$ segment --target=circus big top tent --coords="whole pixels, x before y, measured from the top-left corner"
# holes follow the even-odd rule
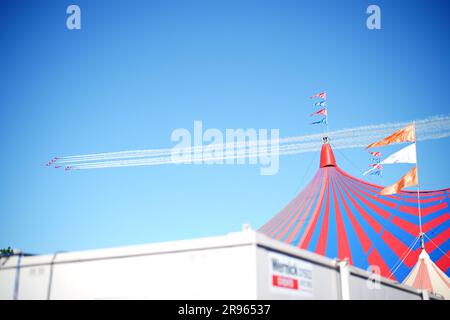
[[[348,259],[350,264],[366,270],[379,271],[382,276],[402,282],[412,270],[417,262],[421,251],[421,243],[419,235],[419,228],[417,192],[403,191],[397,194],[385,196],[378,194],[383,187],[365,182],[348,174],[338,167],[330,143],[324,142],[321,152],[320,167],[311,182],[283,209],[273,218],[258,230],[270,237],[303,249],[332,258]],[[450,248],[450,189],[431,191],[420,191],[420,198],[424,246],[432,261],[449,276],[450,270],[450,260],[448,256]]]

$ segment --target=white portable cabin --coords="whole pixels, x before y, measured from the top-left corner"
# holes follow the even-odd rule
[[[245,227],[242,232],[231,233],[224,236],[105,249],[32,256],[13,256],[0,259],[0,299],[222,299],[434,299],[440,298],[348,265],[345,261],[336,261],[269,238]]]

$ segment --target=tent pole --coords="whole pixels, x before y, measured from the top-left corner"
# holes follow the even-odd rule
[[[421,248],[424,249],[424,239],[422,229],[421,207],[420,200],[420,187],[419,168],[419,164],[417,152],[417,139],[415,139],[416,147],[416,161],[417,181],[417,199],[418,207],[419,227],[419,235],[421,242]],[[414,126],[414,132],[416,136],[416,130],[415,121],[413,122]]]
[[[328,125],[328,106],[326,98],[324,101],[326,101],[325,103],[326,117],[325,122],[326,120],[326,136],[328,137],[329,126]]]

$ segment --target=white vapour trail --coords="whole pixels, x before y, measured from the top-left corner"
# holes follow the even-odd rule
[[[69,156],[59,159],[58,163],[63,164],[67,164],[81,162],[87,162],[103,160],[108,160],[151,157],[169,156],[172,152],[172,148],[166,148],[164,149],[136,150],[85,155],[73,156]],[[340,139],[348,139],[357,136],[365,136],[371,139],[387,134],[388,132],[397,130],[409,124],[411,122],[403,122],[399,123],[389,123],[377,125],[364,126],[355,128],[345,129],[334,131],[329,133],[330,138],[334,140]],[[436,116],[416,121],[416,126],[418,138],[421,134],[428,133],[436,133],[440,131],[450,130],[450,116]],[[320,141],[322,134],[314,134],[310,135],[282,138],[277,141],[280,144],[293,142],[312,141]],[[273,142],[272,141],[262,141],[219,144],[217,147],[223,149],[232,149],[250,147]],[[201,151],[203,147],[189,147],[191,148],[179,149],[185,152],[192,152]]]
[[[171,147],[164,149],[140,150],[106,153],[65,157],[57,161],[61,164],[67,164],[81,162],[89,162],[103,160],[111,160],[137,158],[169,156],[172,151]],[[330,132],[329,135],[333,140],[342,139],[349,139],[354,137],[363,135],[371,139],[384,135],[389,131],[394,131],[408,124],[406,121],[405,123],[385,124],[346,129]],[[436,132],[440,130],[449,130],[450,124],[450,116],[441,116],[424,119],[416,122],[418,137],[421,133]],[[277,140],[280,144],[292,142],[309,141],[319,141],[323,134],[315,134],[311,135],[284,138]],[[269,141],[260,141],[247,143],[243,142],[234,144],[230,143],[217,145],[218,148],[229,150],[230,149],[242,148],[260,145],[266,143],[271,143],[270,139]],[[189,148],[185,148],[182,152],[194,152],[201,151],[203,147],[193,147]]]
[[[225,161],[231,159],[251,158],[272,156],[297,154],[316,151],[320,150],[321,146],[321,142],[315,142],[311,143],[305,143],[285,145],[279,147],[279,150],[270,149],[265,152],[247,152],[243,154],[226,155],[215,157],[202,157],[198,158],[203,162],[210,161]],[[87,169],[93,169],[119,167],[142,166],[173,164],[178,164],[183,163],[183,159],[178,161],[173,159],[170,157],[158,157],[152,158],[126,160],[117,160],[113,161],[88,163],[76,166],[75,168],[80,170]],[[355,140],[351,141],[341,141],[333,142],[333,147],[336,149],[362,148],[372,141],[371,139],[359,140]],[[443,134],[426,136],[419,140],[437,139],[440,138],[450,137],[450,132]]]
[[[258,157],[268,155],[257,150],[278,142],[280,144],[279,150],[271,155],[278,155],[296,154],[320,150],[322,134],[308,135],[282,138],[277,141],[253,141],[234,144],[232,143],[213,145],[223,151],[223,157],[201,158],[202,147],[194,147],[182,149],[177,149],[177,151],[183,150],[183,154],[190,153],[193,158],[198,157],[203,161],[221,160]],[[141,150],[64,157],[58,160],[58,164],[67,164],[79,169],[87,169],[129,166],[170,164],[175,163],[171,156],[172,148],[165,149]],[[333,145],[336,149],[364,147],[370,143],[387,135],[409,124],[410,122],[391,123],[338,130],[328,133]],[[419,141],[423,140],[444,138],[450,136],[450,116],[437,116],[417,121],[416,122],[417,137]],[[209,145],[202,148],[209,148],[213,146]]]

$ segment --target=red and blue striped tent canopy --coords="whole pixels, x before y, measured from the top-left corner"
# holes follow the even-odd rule
[[[347,258],[352,265],[366,270],[379,271],[381,275],[401,282],[407,276],[418,260],[420,251],[417,192],[403,191],[398,194],[387,196],[377,195],[383,187],[365,182],[346,173],[337,166],[331,146],[324,142],[321,153],[320,168],[310,183],[282,210],[258,230],[274,239],[332,258],[343,259]],[[420,192],[420,197],[422,220],[422,230],[425,234],[425,248],[436,265],[449,276],[450,270],[450,218],[450,189]]]

